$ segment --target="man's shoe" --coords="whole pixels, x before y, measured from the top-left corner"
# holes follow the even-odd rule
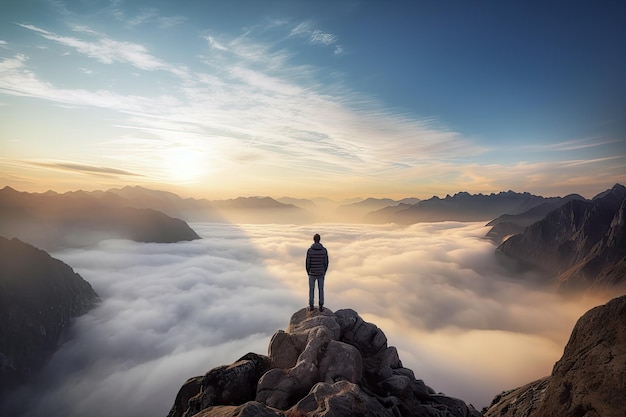
[[[309,306],[309,311],[313,311],[314,310],[314,306],[312,305]]]
[[[323,305],[320,305],[320,311],[324,311],[324,309]]]

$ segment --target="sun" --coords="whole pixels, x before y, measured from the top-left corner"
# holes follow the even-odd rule
[[[207,171],[206,161],[202,152],[189,148],[183,147],[179,147],[168,151],[163,155],[165,172],[168,178],[177,182],[185,183],[198,181]]]

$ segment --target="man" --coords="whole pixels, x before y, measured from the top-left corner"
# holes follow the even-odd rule
[[[309,310],[312,311],[314,307],[314,296],[315,282],[317,281],[319,293],[319,303],[320,311],[323,311],[324,297],[324,281],[326,272],[328,268],[329,262],[328,254],[326,249],[320,242],[320,234],[315,234],[313,238],[314,242],[307,251],[305,264],[309,280]]]

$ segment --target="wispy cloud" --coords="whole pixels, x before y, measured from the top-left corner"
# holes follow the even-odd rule
[[[582,139],[572,140],[557,143],[541,144],[535,144],[523,146],[520,148],[534,151],[545,152],[543,151],[555,152],[570,151],[586,149],[615,144],[620,142],[624,142],[624,139],[615,139],[586,138]]]
[[[206,36],[204,37],[208,42],[210,47],[221,51],[226,51],[229,49],[223,45],[216,40],[213,36]]]
[[[332,44],[336,42],[337,38],[335,35],[328,33],[323,32],[320,30],[315,30],[311,33],[310,40],[313,43],[320,43],[324,45],[328,45]]]
[[[318,45],[329,46],[335,44],[334,53],[335,55],[339,55],[343,53],[343,47],[337,43],[338,39],[337,35],[323,31],[319,29],[315,29],[313,23],[309,21],[304,21],[295,26],[290,32],[289,35],[291,37],[295,36],[308,38],[309,43]]]
[[[160,70],[165,70],[180,75],[181,70],[167,64],[148,52],[147,48],[139,44],[124,41],[120,42],[99,34],[83,26],[76,26],[75,30],[82,33],[99,36],[98,40],[91,42],[76,37],[62,36],[33,25],[20,23],[18,25],[24,28],[38,33],[44,38],[58,43],[105,64],[111,64],[115,62],[127,63],[139,69],[151,71]]]
[[[83,172],[84,173],[101,175],[102,174],[106,175],[127,176],[142,176],[139,174],[121,169],[109,167],[97,166],[87,164],[83,164],[69,161],[24,161],[24,163],[41,167],[71,171]]]
[[[155,23],[160,28],[165,29],[170,28],[174,26],[179,25],[187,21],[189,19],[183,16],[161,16],[157,9],[152,8],[145,10],[136,16],[127,21],[129,25],[134,26]]]

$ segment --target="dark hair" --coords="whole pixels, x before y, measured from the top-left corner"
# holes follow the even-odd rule
[[[313,239],[315,242],[319,242],[320,240],[320,236],[319,234],[315,234],[313,237]]]

